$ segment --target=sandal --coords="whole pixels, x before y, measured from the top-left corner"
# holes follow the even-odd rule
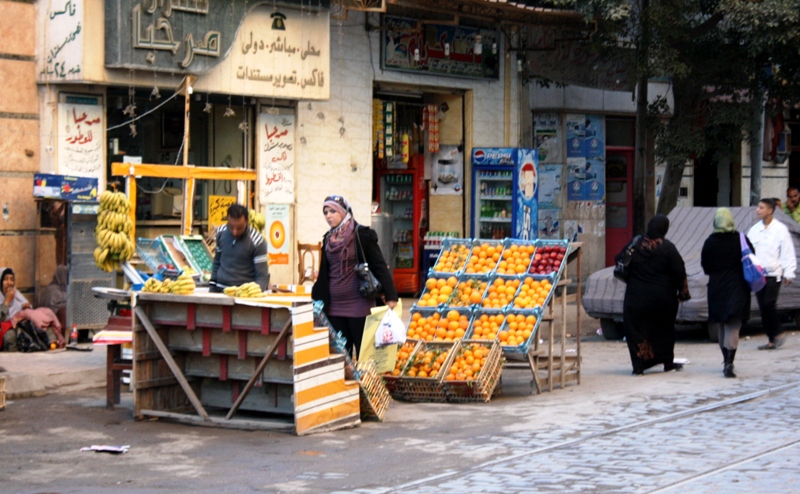
[[[778,348],[774,343],[771,342],[766,344],[758,346],[758,350],[774,350]]]

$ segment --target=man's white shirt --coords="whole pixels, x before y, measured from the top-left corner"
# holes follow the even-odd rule
[[[783,277],[791,280],[795,279],[796,261],[795,251],[790,232],[786,226],[774,218],[767,227],[761,220],[749,230],[747,236],[755,248],[755,254],[762,266],[767,272],[767,276],[775,277],[780,281]]]

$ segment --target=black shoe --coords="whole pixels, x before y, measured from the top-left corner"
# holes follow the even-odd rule
[[[785,335],[781,335],[777,337],[776,336],[774,343],[775,348],[779,348],[784,345],[786,339]]]
[[[683,364],[673,362],[673,363],[668,364],[664,364],[664,372],[681,371],[683,370]]]
[[[731,350],[729,349],[724,349],[725,353],[725,360],[723,372],[724,377],[729,378],[735,378],[737,377],[734,371],[734,364],[733,364],[736,352],[736,349]]]
[[[638,371],[634,370],[632,373],[632,375],[636,377],[643,376],[643,372],[642,371]]]
[[[735,373],[733,371],[734,367],[732,363],[727,363],[724,365],[723,376],[727,378],[735,378],[737,377]]]

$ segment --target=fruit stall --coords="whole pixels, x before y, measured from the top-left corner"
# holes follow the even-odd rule
[[[580,268],[581,244],[564,241],[506,239],[501,241],[480,239],[445,239],[438,257],[428,274],[423,292],[410,311],[406,343],[398,350],[395,368],[383,376],[393,397],[410,401],[488,401],[499,388],[502,369],[528,369],[531,373],[534,392],[563,387],[569,382],[580,383],[580,333],[576,331],[574,347],[568,344],[567,321],[567,300],[575,300],[577,324],[580,328],[580,298],[567,293],[567,287],[574,282],[567,275],[569,262],[575,260],[576,294],[581,292]],[[554,326],[556,310],[560,311],[560,326]]]

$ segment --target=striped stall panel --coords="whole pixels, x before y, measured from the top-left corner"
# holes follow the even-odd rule
[[[344,356],[340,355],[331,356],[329,352],[328,327],[314,327],[313,304],[303,304],[292,307],[292,317],[294,348],[294,397],[296,434],[300,435],[355,426],[360,423],[360,401],[358,382],[345,382],[344,365]]]

